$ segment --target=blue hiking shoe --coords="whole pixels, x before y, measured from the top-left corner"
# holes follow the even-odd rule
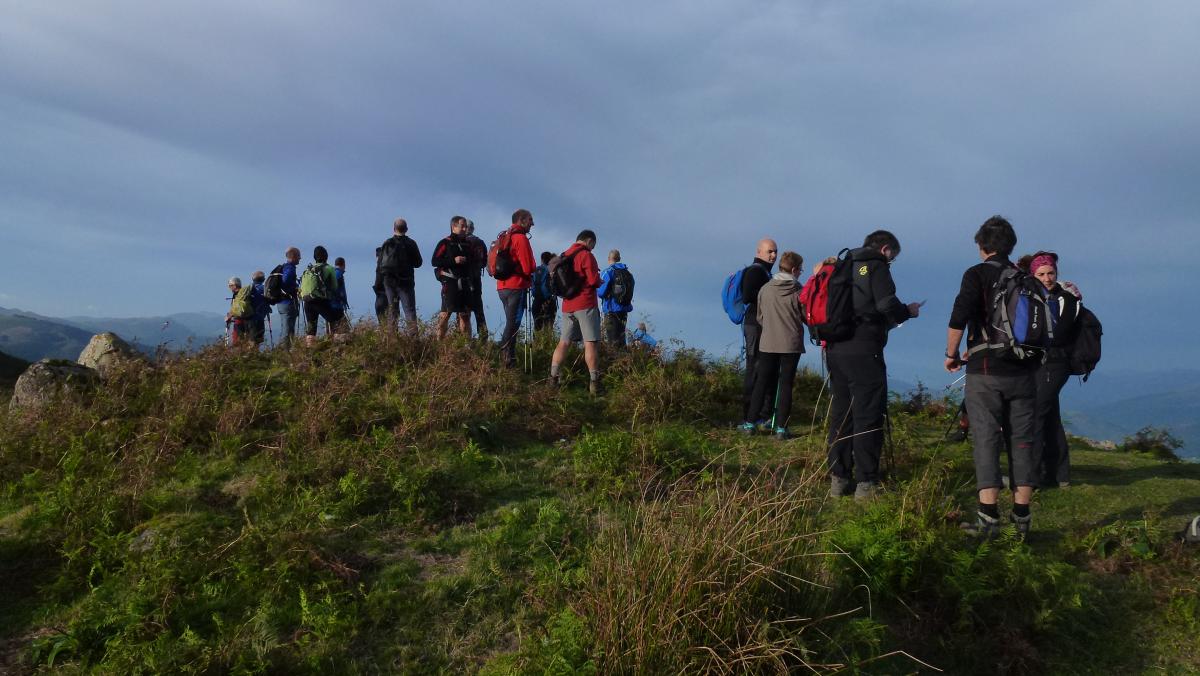
[[[775,439],[780,441],[784,441],[790,438],[790,434],[786,427],[776,427],[773,434]]]
[[[753,435],[757,430],[756,424],[749,422],[745,422],[738,427],[738,431],[747,436]]]

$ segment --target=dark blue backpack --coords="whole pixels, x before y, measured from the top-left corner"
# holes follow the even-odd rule
[[[746,268],[743,267],[730,275],[725,282],[722,293],[722,300],[724,311],[733,323],[739,325],[743,323],[747,309],[742,297],[742,282]]]

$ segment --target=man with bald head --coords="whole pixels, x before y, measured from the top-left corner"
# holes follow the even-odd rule
[[[773,266],[778,254],[776,242],[768,237],[758,242],[754,261],[743,271],[741,294],[746,310],[743,327],[745,350],[745,367],[743,405],[744,421],[760,421],[769,417],[774,404],[773,400],[768,404],[764,403],[765,411],[750,411],[749,407],[753,393],[761,327],[757,319],[757,306],[759,290],[770,281]]]

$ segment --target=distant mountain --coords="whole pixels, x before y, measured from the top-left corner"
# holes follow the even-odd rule
[[[75,360],[94,334],[80,328],[35,317],[17,314],[0,315],[0,350],[11,355],[30,362],[46,358]]]
[[[76,359],[90,338],[95,334],[110,331],[120,336],[142,351],[151,355],[159,345],[172,350],[197,349],[218,340],[224,331],[224,316],[216,313],[179,313],[167,316],[142,318],[48,317],[34,313],[0,307],[0,350],[30,361],[46,358]]]
[[[1092,438],[1118,441],[1147,425],[1167,429],[1185,444],[1179,452],[1180,456],[1200,458],[1200,382],[1193,381],[1191,385],[1164,392],[1129,397],[1065,413],[1067,426],[1073,433]]]

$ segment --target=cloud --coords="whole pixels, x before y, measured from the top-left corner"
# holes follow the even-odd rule
[[[212,308],[228,273],[269,267],[287,245],[324,244],[349,259],[355,306],[368,308],[371,254],[397,215],[406,215],[425,251],[442,236],[451,214],[464,213],[490,237],[519,205],[537,214],[536,249],[562,249],[583,226],[598,230],[601,249],[619,245],[639,278],[639,298],[664,333],[716,350],[738,339],[717,310],[716,288],[732,269],[749,261],[756,238],[769,233],[812,260],[859,242],[867,231],[884,225],[899,234],[906,250],[895,272],[903,297],[928,298],[927,316],[897,336],[891,350],[916,357],[937,341],[961,270],[972,262],[971,231],[992,212],[1012,217],[1025,248],[1057,248],[1097,306],[1113,317],[1132,298],[1146,299],[1179,336],[1196,325],[1155,292],[1173,270],[1192,269],[1200,146],[1193,128],[1200,92],[1192,83],[1200,55],[1193,33],[1200,6],[1180,1],[1143,6],[1117,2],[1019,3],[993,7],[976,3],[681,2],[604,5],[460,2],[430,4],[357,3],[352,7],[285,4],[119,2],[66,5],[45,2],[9,8],[0,30],[0,124],[0,229],[20,251],[12,294],[35,309],[72,311],[89,303],[123,315]],[[116,269],[64,298],[34,279],[61,259],[99,261]],[[1113,333],[1115,358],[1132,359],[1140,346]],[[423,308],[437,305],[431,276],[418,275]]]

